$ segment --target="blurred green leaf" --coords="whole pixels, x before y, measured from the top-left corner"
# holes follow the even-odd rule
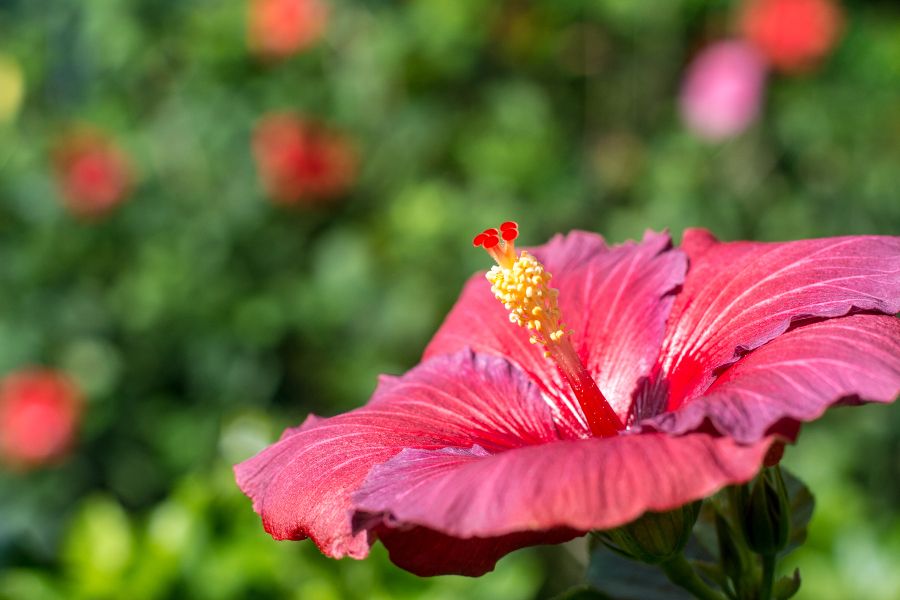
[[[67,578],[71,583],[74,597],[101,598],[116,598],[123,587],[125,573],[134,558],[134,539],[132,527],[124,510],[116,501],[108,497],[98,495],[86,500],[71,522],[66,538],[63,554]]]
[[[781,468],[790,508],[790,536],[787,546],[778,555],[782,557],[803,544],[807,536],[807,527],[812,517],[815,506],[815,500],[809,488],[795,475],[785,468]],[[799,582],[799,573],[796,578]]]

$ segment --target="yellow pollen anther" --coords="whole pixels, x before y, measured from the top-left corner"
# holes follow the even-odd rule
[[[547,286],[551,276],[537,259],[524,250],[518,257],[493,267],[486,276],[491,285],[491,291],[509,312],[510,321],[533,332],[530,338],[531,343],[546,346],[559,343],[566,334],[562,327],[560,312],[557,305],[557,291]]]

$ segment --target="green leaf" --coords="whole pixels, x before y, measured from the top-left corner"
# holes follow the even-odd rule
[[[807,528],[813,513],[815,504],[814,497],[807,486],[799,479],[782,466],[781,468],[790,508],[790,533],[787,546],[778,554],[779,558],[784,556],[805,542],[807,534]]]
[[[617,600],[686,600],[691,598],[685,591],[671,583],[658,567],[648,565],[624,558],[598,543],[592,552],[587,574],[588,583],[608,597]]]

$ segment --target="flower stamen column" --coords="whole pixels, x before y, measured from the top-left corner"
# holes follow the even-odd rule
[[[553,360],[572,390],[580,405],[594,436],[601,437],[613,436],[624,427],[575,351],[570,341],[571,331],[565,328],[557,302],[558,290],[549,287],[551,275],[537,259],[526,251],[516,254],[514,241],[518,236],[518,224],[510,221],[502,224],[499,229],[488,228],[473,239],[473,246],[484,248],[497,264],[486,274],[493,293],[509,312],[509,319],[513,323],[530,331],[530,343],[543,346],[545,357]]]

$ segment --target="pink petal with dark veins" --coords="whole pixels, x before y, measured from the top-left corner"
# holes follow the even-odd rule
[[[358,530],[381,525],[398,528],[398,533],[411,526],[427,527],[458,538],[492,538],[518,532],[555,530],[561,528],[582,531],[612,528],[629,522],[647,511],[665,511],[706,496],[725,486],[750,479],[760,467],[771,440],[743,446],[731,440],[698,433],[679,437],[651,433],[647,434],[563,441],[493,453],[476,446],[466,450],[451,448],[436,450],[407,449],[373,469],[354,498]]]
[[[742,443],[752,443],[771,433],[771,428],[786,419],[807,422],[820,417],[828,407],[840,403],[873,402],[893,402],[900,394],[900,320],[892,316],[854,315],[806,325],[782,335],[743,358],[722,374],[702,397],[687,402],[677,412],[662,414],[641,427],[679,434],[698,429],[707,418],[716,429]]]
[[[383,380],[369,404],[357,410],[328,419],[309,418],[302,426],[288,431],[281,440],[234,468],[239,486],[253,501],[254,510],[262,516],[264,527],[276,540],[312,538],[323,552],[331,556],[366,556],[371,541],[365,532],[353,534],[350,521],[350,497],[374,465],[380,464],[405,448],[432,449],[478,445],[492,452],[560,439],[537,387],[509,362],[497,357],[481,356],[465,351],[452,355],[444,355],[421,364],[402,377]]]
[[[608,248],[600,236],[584,232],[573,232],[566,236],[557,236],[547,244],[533,249],[534,255],[542,261],[553,276],[551,285],[559,290],[559,303],[566,326],[573,330],[573,345],[615,411],[624,420],[630,409],[633,391],[639,378],[648,374],[657,354],[672,301],[671,292],[682,283],[686,266],[684,254],[672,249],[669,235],[648,232],[643,241]],[[542,349],[529,343],[527,331],[510,324],[505,310],[493,296],[483,274],[476,274],[467,284],[460,298],[426,350],[425,358],[470,347],[477,351],[506,357],[527,372],[554,401],[556,421],[571,433],[586,436],[588,430],[578,404],[553,364],[544,357]]]
[[[734,362],[741,356],[783,333],[795,322],[812,318],[838,317],[854,311],[875,311],[891,314],[900,311],[900,237],[874,236],[854,236],[775,243],[742,242],[720,243],[705,230],[687,230],[682,248],[689,254],[690,266],[683,290],[675,300],[659,361],[661,373],[669,388],[668,410],[675,410],[685,401],[702,393],[712,384],[716,371]]]

